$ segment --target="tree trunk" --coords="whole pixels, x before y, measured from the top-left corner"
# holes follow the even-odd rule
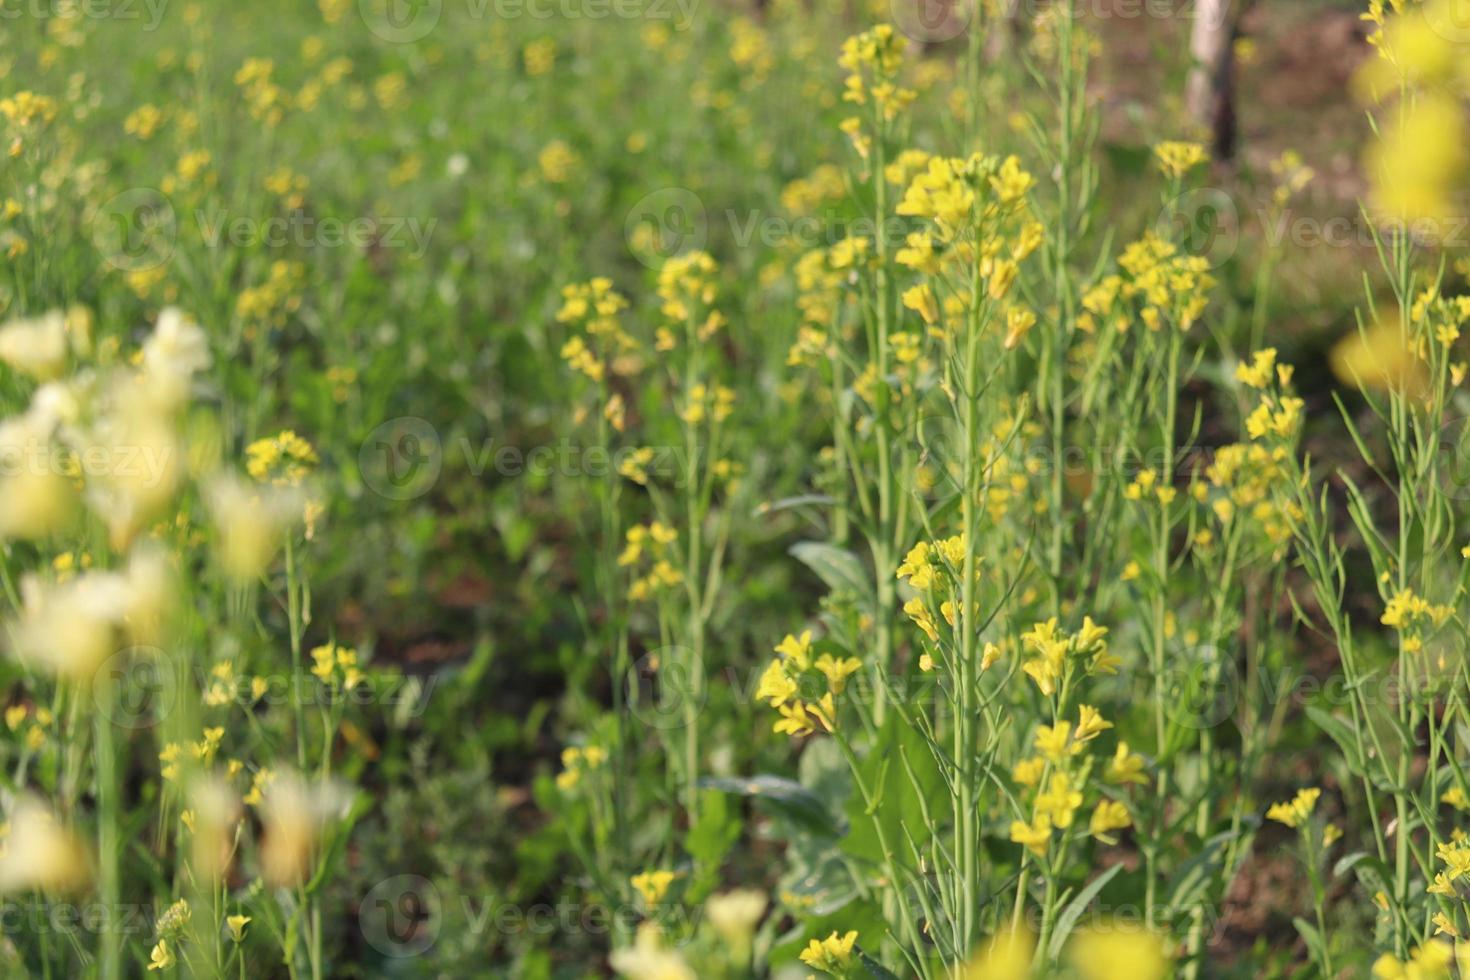
[[[1186,86],[1186,107],[1191,117],[1211,133],[1212,150],[1217,159],[1228,159],[1234,154],[1236,133],[1234,41],[1237,21],[1232,0],[1198,0],[1194,7],[1195,17],[1192,26],[1190,48],[1192,63]]]
[[[1020,19],[1021,0],[1001,0],[997,21],[992,26],[986,38],[985,48],[988,61],[996,62],[1013,47],[1019,39],[1021,30]]]

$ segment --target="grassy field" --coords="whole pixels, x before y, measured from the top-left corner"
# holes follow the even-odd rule
[[[1470,317],[1465,3],[1256,3],[1241,15],[1234,43],[1237,147],[1223,160],[1183,107],[1194,4],[971,5],[722,3],[705,0],[270,0],[246,5],[158,0],[0,0],[0,529],[4,976],[77,977],[957,978],[1450,977],[1470,969],[1466,642],[1470,635],[1463,326]]]

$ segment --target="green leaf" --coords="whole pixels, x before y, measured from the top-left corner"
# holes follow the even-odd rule
[[[787,817],[807,832],[830,838],[841,837],[844,828],[817,796],[801,784],[789,779],[772,775],[758,775],[750,778],[727,778],[705,777],[696,782],[697,787],[764,801],[769,807]]]
[[[860,951],[858,955],[863,966],[871,977],[877,978],[877,980],[899,980],[898,976],[865,953]]]
[[[1058,918],[1048,949],[1048,957],[1054,961],[1059,955],[1066,940],[1087,907],[1107,883],[1124,869],[1121,864],[1115,864],[1091,881],[1079,891]]]
[[[1293,923],[1299,933],[1305,941],[1315,963],[1320,964],[1325,962],[1325,950],[1323,938],[1316,928],[1301,917],[1293,917]]]
[[[1389,893],[1390,889],[1388,883],[1391,877],[1385,864],[1377,858],[1366,852],[1358,851],[1344,856],[1335,865],[1333,871],[1335,877],[1342,877],[1351,871],[1369,894],[1380,892]]]
[[[818,797],[829,812],[842,812],[845,802],[852,790],[851,774],[846,761],[834,739],[813,739],[803,748],[798,764],[798,776],[800,783]]]
[[[1363,776],[1363,764],[1359,756],[1358,744],[1352,728],[1343,720],[1314,705],[1308,705],[1305,710],[1311,720],[1338,745],[1350,770],[1356,775]]]
[[[1340,877],[1350,871],[1358,864],[1366,860],[1372,860],[1369,854],[1363,851],[1356,851],[1345,855],[1337,861],[1333,868],[1333,877]]]
[[[925,846],[937,829],[914,817],[921,812],[920,799],[931,800],[947,797],[948,790],[934,756],[922,734],[904,722],[897,711],[889,715],[867,755],[860,760],[864,784],[879,804],[871,815],[860,793],[853,793],[848,799],[846,809],[852,830],[843,841],[844,852],[875,865],[882,864],[884,856],[876,824],[880,826],[897,859],[907,852],[905,828],[917,848]]]
[[[717,873],[729,850],[734,847],[741,831],[741,818],[731,807],[728,796],[716,790],[707,790],[700,794],[700,813],[684,837],[684,847],[701,872]]]
[[[755,508],[752,515],[757,517],[790,509],[806,506],[824,507],[833,505],[836,501],[832,496],[820,494],[803,494],[764,502]]]
[[[959,510],[964,495],[956,493],[936,504],[929,514],[929,524],[942,526],[948,518]]]
[[[1190,857],[1173,875],[1168,890],[1168,909],[1174,917],[1192,909],[1218,874],[1221,863],[1220,857],[1223,846],[1241,835],[1235,831],[1224,831],[1206,840],[1198,853]]]
[[[806,565],[833,591],[851,592],[871,606],[874,602],[872,580],[862,561],[850,551],[823,542],[799,542],[790,548],[790,554]]]
[[[800,966],[798,959],[800,953],[812,939],[825,937],[834,931],[841,935],[850,930],[858,931],[860,937],[876,944],[888,934],[889,927],[881,906],[874,900],[851,901],[840,909],[809,915],[799,915],[793,927],[775,939],[767,956],[767,962],[774,976],[781,966],[793,965]],[[809,976],[810,970],[803,970],[798,976]]]

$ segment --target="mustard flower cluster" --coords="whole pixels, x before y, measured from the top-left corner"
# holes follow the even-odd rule
[[[556,321],[584,331],[572,335],[564,342],[559,355],[575,370],[597,384],[603,382],[610,362],[618,371],[619,357],[637,349],[637,342],[620,326],[619,315],[628,307],[627,299],[614,290],[609,279],[598,277],[584,283],[569,284],[562,289],[562,304],[556,315]]]
[[[1370,203],[1383,218],[1399,221],[1455,221],[1455,194],[1463,187],[1470,161],[1466,151],[1466,126],[1462,101],[1470,95],[1470,61],[1465,57],[1470,48],[1463,29],[1465,9],[1462,0],[1427,0],[1417,4],[1400,0],[1371,0],[1363,19],[1371,25],[1369,40],[1379,56],[1364,63],[1352,84],[1363,104],[1384,108],[1384,118],[1364,160],[1372,187]]]
[[[1073,634],[1061,629],[1054,617],[1036,624],[1021,637],[1026,656],[1022,668],[1043,695],[1050,697],[1069,684],[1075,677],[1115,674],[1122,660],[1109,652],[1106,636],[1109,630],[1094,623],[1090,617],[1084,617],[1082,626]]]
[[[849,678],[862,667],[855,657],[834,656],[831,652],[814,653],[811,631],[804,631],[799,637],[788,635],[775,648],[776,655],[761,676],[756,694],[757,699],[765,701],[781,715],[774,725],[774,732],[797,736],[811,735],[819,727],[831,733],[837,725],[837,698],[844,692]]]
[[[1126,799],[1126,787],[1146,784],[1144,758],[1132,752],[1126,742],[1119,741],[1112,756],[1103,758],[1101,774],[1093,773],[1099,761],[1095,756],[1095,741],[1101,733],[1113,727],[1096,709],[1083,703],[1078,710],[1078,721],[1058,720],[1054,725],[1037,727],[1032,744],[1034,752],[1012,768],[1012,777],[1026,806],[1024,817],[1011,821],[1009,840],[1022,845],[1038,859],[1046,858],[1054,842],[1071,838],[1080,811],[1087,810],[1086,834],[1106,844],[1117,843],[1116,832],[1132,827],[1133,821]]]
[[[847,73],[843,100],[860,106],[872,103],[883,119],[889,122],[911,104],[918,94],[911,89],[901,87],[897,82],[902,66],[907,39],[889,24],[880,24],[869,30],[850,37],[843,43],[839,64]]]
[[[674,529],[658,521],[636,525],[626,530],[625,545],[616,562],[620,567],[644,571],[634,577],[628,589],[628,597],[635,602],[647,601],[684,581],[683,574],[674,564],[678,534]]]

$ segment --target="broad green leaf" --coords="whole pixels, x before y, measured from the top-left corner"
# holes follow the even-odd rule
[[[864,952],[859,952],[859,958],[868,975],[879,980],[899,980],[898,976]]]
[[[1308,946],[1314,961],[1319,964],[1325,962],[1324,947],[1324,939],[1315,927],[1299,916],[1293,918],[1293,924]]]
[[[833,591],[851,592],[871,606],[873,602],[873,589],[871,577],[862,561],[850,551],[823,542],[799,542],[789,549],[792,555],[812,570]]]
[[[1168,890],[1168,906],[1172,915],[1178,915],[1194,908],[1218,873],[1221,864],[1220,855],[1225,845],[1241,835],[1236,831],[1225,831],[1206,840],[1200,850],[1183,863],[1172,877]]]
[[[1314,705],[1308,705],[1305,710],[1311,720],[1338,745],[1349,768],[1356,775],[1363,776],[1363,763],[1359,757],[1357,741],[1352,728],[1343,720]]]
[[[1059,916],[1048,947],[1048,954],[1053,961],[1058,957],[1068,937],[1089,904],[1114,877],[1123,870],[1122,864],[1115,864],[1092,880],[1081,889]]]
[[[701,794],[699,815],[689,828],[685,837],[685,849],[694,861],[696,869],[693,885],[686,900],[692,904],[703,900],[718,881],[719,871],[725,857],[740,837],[742,822],[738,813],[729,805],[727,794],[713,790],[707,790]]]
[[[803,494],[760,503],[753,512],[753,516],[760,516],[805,506],[816,506],[821,507],[832,506],[836,499],[828,495],[818,494]]]
[[[817,796],[801,784],[786,778],[769,775],[758,775],[750,778],[702,778],[695,784],[702,789],[710,789],[763,801],[773,809],[789,818],[807,832],[831,838],[841,837],[843,831],[840,823]]]
[[[920,812],[920,795],[927,801],[947,799],[948,790],[934,757],[922,734],[904,722],[897,711],[889,715],[866,757],[861,760],[863,781],[878,805],[871,816],[861,794],[855,791],[849,796],[846,809],[851,829],[842,846],[847,853],[878,866],[882,864],[884,856],[878,829],[880,825],[888,845],[897,860],[907,853],[905,830],[912,836],[915,846],[925,846],[937,829],[916,818]]]

